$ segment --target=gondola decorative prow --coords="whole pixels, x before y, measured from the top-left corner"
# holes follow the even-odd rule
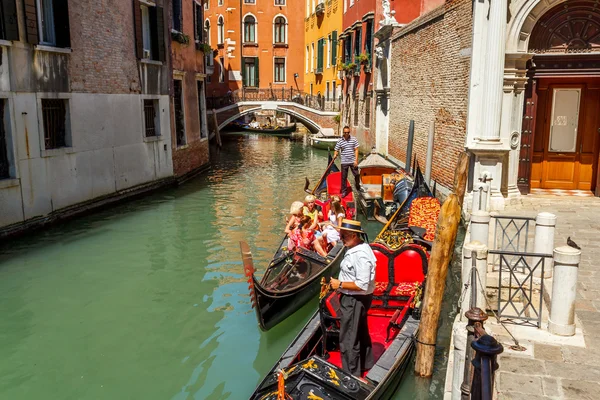
[[[292,398],[290,395],[285,392],[285,379],[287,378],[287,374],[282,370],[278,370],[278,385],[277,396],[277,400],[291,400]]]
[[[309,189],[310,183],[309,179],[306,176],[305,179],[305,184],[304,191],[309,194],[312,194],[313,192],[313,191]]]
[[[325,277],[322,277],[321,280],[321,289],[319,297],[319,300],[321,300],[328,294],[331,289],[331,287],[330,283],[326,281]]]
[[[247,243],[243,241],[240,241],[240,247],[244,269],[244,273],[247,279],[249,285],[248,287],[250,295],[252,308],[255,308],[257,304],[256,295],[254,285],[254,279],[253,277],[255,270],[253,263],[252,255],[249,247]]]

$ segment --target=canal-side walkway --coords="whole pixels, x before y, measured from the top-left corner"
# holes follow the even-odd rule
[[[555,239],[555,247],[565,246],[569,235],[582,249],[575,311],[578,336],[567,339],[547,334],[547,330],[538,335],[531,332],[524,334],[528,337],[522,344],[528,349],[524,352],[514,352],[507,348],[511,343],[508,336],[497,326],[491,328],[505,348],[505,352],[498,359],[500,366],[496,376],[498,399],[600,399],[600,393],[600,198],[589,197],[585,198],[531,195],[522,197],[516,204],[508,206],[502,214],[513,215],[535,216],[540,212],[550,212],[557,216]],[[536,328],[520,328],[530,330]]]

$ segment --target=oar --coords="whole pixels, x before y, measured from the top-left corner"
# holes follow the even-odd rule
[[[332,160],[329,164],[320,180],[318,182],[311,191],[308,191],[308,180],[306,177],[307,184],[305,187],[305,191],[310,194],[314,194],[315,191],[320,185],[327,174],[327,173],[331,167],[334,163],[336,158],[337,158],[337,155],[335,155],[332,159]]]

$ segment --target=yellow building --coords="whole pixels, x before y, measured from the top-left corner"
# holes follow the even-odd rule
[[[341,99],[341,81],[338,76],[338,65],[341,54],[338,38],[342,31],[343,0],[305,0],[305,52],[304,56],[305,62],[304,92],[313,96],[312,100],[320,103],[324,110],[339,110]]]

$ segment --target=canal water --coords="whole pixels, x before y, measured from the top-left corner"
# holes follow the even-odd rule
[[[178,188],[163,191],[0,245],[0,398],[13,400],[45,398],[82,400],[111,399],[244,399],[248,396],[314,311],[317,302],[310,303],[280,325],[266,333],[259,331],[250,303],[239,250],[239,240],[246,240],[252,249],[256,268],[263,270],[283,234],[286,213],[292,202],[303,198],[304,176],[316,182],[327,165],[327,152],[307,147],[306,142],[248,135],[226,137],[222,149],[211,148],[212,167],[210,171]],[[432,379],[417,379],[409,370],[395,399],[425,399],[442,397],[450,329],[458,287],[457,274],[451,272],[436,361],[436,373]],[[378,223],[368,223],[369,236],[374,237],[381,227]]]

